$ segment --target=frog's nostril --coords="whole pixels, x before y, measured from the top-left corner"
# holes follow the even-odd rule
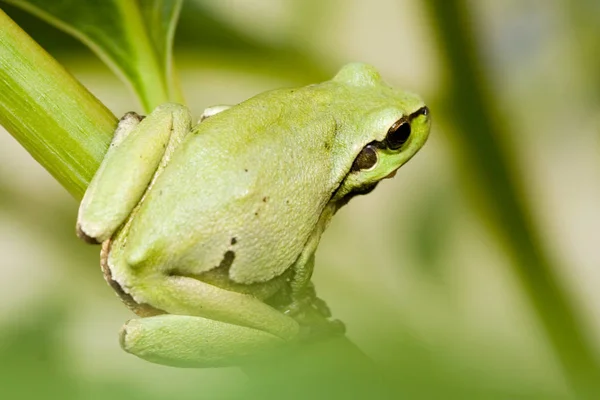
[[[426,106],[424,106],[420,108],[412,114],[410,116],[411,121],[414,118],[419,116],[423,116],[427,118],[430,116],[430,112],[428,107]]]

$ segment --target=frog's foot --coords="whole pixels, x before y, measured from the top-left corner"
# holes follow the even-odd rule
[[[337,319],[332,319],[324,316],[315,308],[311,307],[304,309],[298,314],[293,317],[299,324],[301,328],[301,332],[300,335],[303,340],[308,341],[319,340],[336,336],[343,335],[345,332],[345,326],[343,322]]]
[[[314,298],[302,298],[294,300],[283,309],[283,313],[290,316],[296,318],[304,313],[309,309],[312,309],[324,318],[330,318],[332,315],[330,309],[327,305],[322,299],[316,297]]]
[[[300,296],[295,296],[295,299],[283,309],[283,313],[293,318],[300,324],[302,331],[301,335],[306,340],[313,340],[321,338],[340,335],[345,333],[345,325],[339,320],[330,318],[332,317],[331,312],[325,301],[317,297],[314,288],[312,285]]]
[[[282,311],[286,314],[294,317],[298,316],[309,309],[313,309],[323,317],[329,319],[332,315],[330,310],[326,303],[322,299],[318,298],[313,284],[311,282],[301,290],[295,291],[292,290],[291,296],[291,300]]]

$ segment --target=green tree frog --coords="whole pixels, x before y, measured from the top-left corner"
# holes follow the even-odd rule
[[[153,362],[169,365],[205,367],[235,365],[266,350],[300,340],[307,331],[334,324],[324,303],[317,297],[311,283],[315,251],[322,234],[335,212],[355,195],[369,193],[381,179],[390,177],[425,144],[431,124],[428,109],[419,96],[389,87],[372,66],[358,63],[347,64],[330,81],[299,88],[268,91],[231,107],[219,106],[206,110],[200,122],[194,125],[187,107],[175,104],[161,105],[144,119],[131,112],[122,117],[108,151],[85,194],[78,213],[77,234],[89,243],[102,243],[101,265],[106,279],[128,306],[142,318],[128,321],[120,332],[120,344],[128,352]]]

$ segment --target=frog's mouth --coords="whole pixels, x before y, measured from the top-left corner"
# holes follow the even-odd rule
[[[399,168],[398,168],[394,170],[389,174],[382,179],[389,179],[393,178],[396,174]]]

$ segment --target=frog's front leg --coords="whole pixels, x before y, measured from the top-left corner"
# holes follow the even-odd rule
[[[130,214],[152,182],[168,162],[174,150],[191,130],[191,117],[186,107],[176,104],[165,104],[156,108],[149,116],[142,120],[135,113],[127,113],[120,122],[110,146],[99,168],[87,189],[80,206],[77,223],[77,233],[83,239],[92,243],[100,243],[111,237]]]
[[[292,267],[294,273],[290,283],[290,303],[285,306],[284,313],[293,317],[303,326],[308,328],[308,337],[326,336],[330,334],[344,333],[345,328],[342,322],[338,320],[330,320],[331,313],[325,302],[318,297],[311,281],[314,265],[315,253],[323,233],[337,209],[334,203],[325,208],[316,226],[308,240],[302,252]]]
[[[335,213],[336,209],[334,204],[329,204],[324,209],[313,231],[306,242],[303,250],[292,267],[294,271],[294,275],[290,283],[292,302],[290,309],[300,306],[302,302],[310,300],[312,287],[310,283],[314,267],[314,256],[322,235],[328,224]]]

